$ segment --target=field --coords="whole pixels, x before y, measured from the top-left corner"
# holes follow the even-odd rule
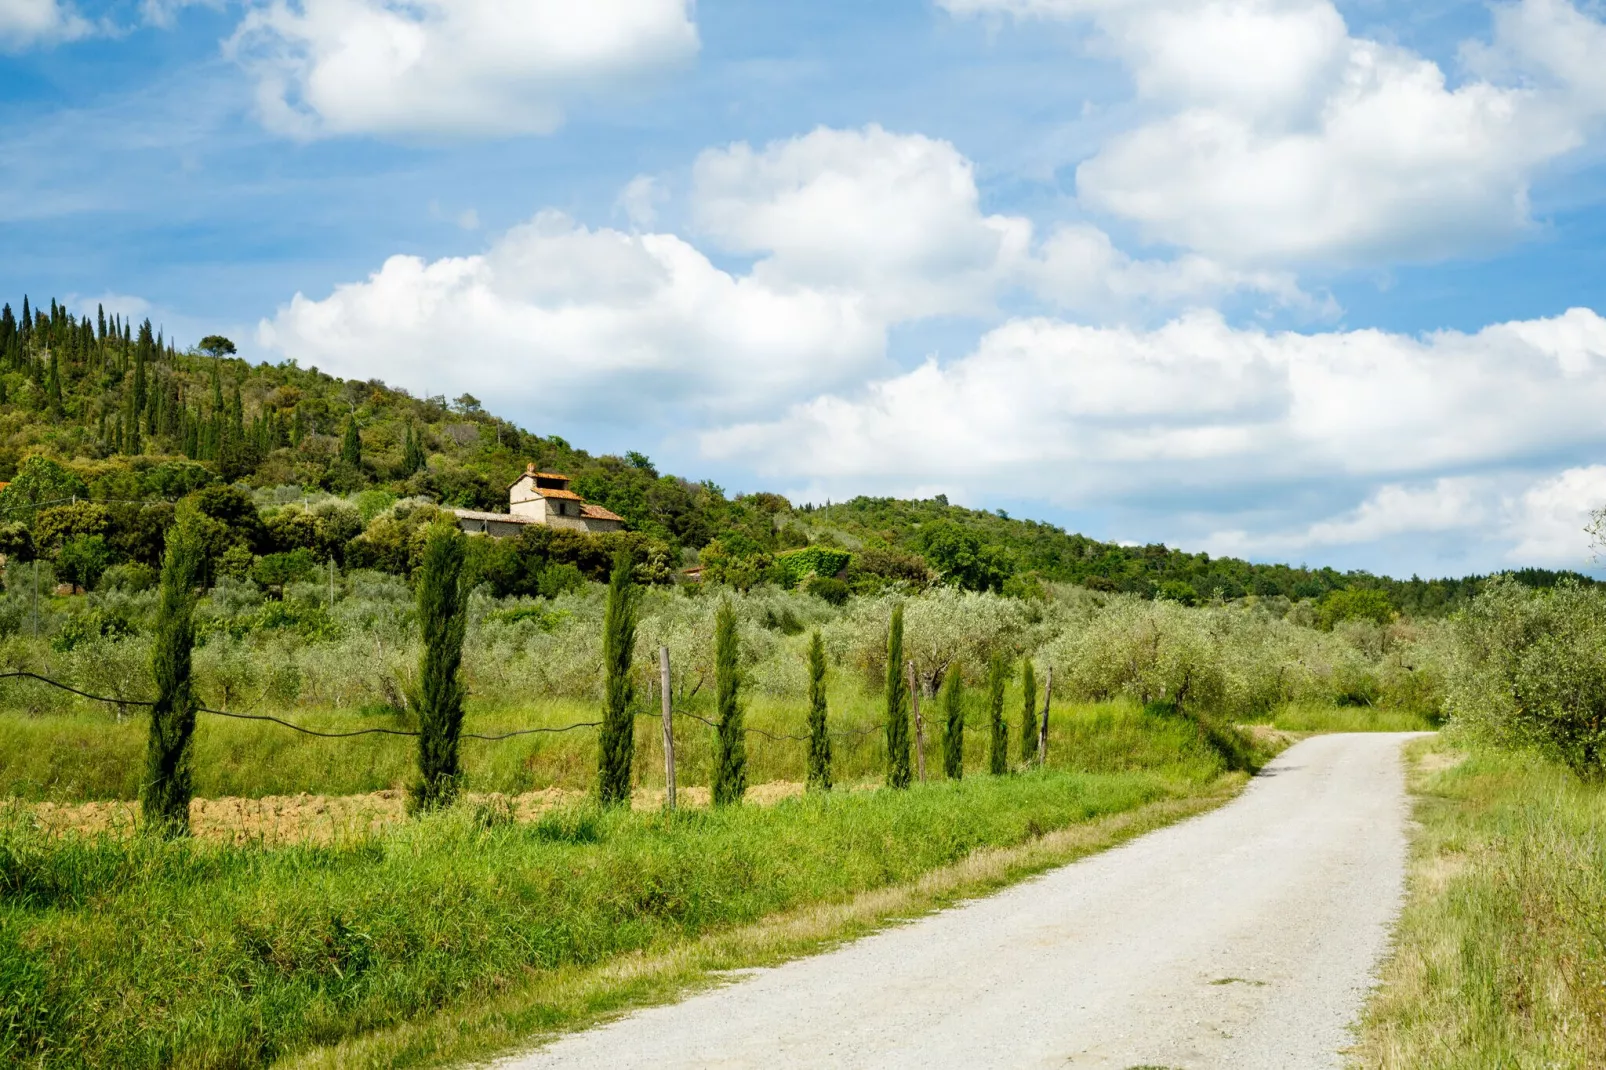
[[[470,804],[428,819],[347,831],[318,842],[158,842],[140,836],[51,834],[25,809],[12,808],[0,838],[0,887],[4,894],[0,971],[6,990],[0,1033],[8,1059],[46,1066],[256,1066],[312,1044],[335,1042],[442,1008],[461,1008],[563,971],[600,964],[631,952],[658,953],[689,940],[812,904],[844,903],[860,893],[900,885],[986,849],[1019,845],[1053,831],[1165,803],[1175,817],[1194,799],[1218,799],[1244,780],[1184,723],[1125,706],[1087,708],[1065,718],[1053,742],[1057,768],[999,778],[978,776],[901,791],[843,791],[717,811],[605,811],[569,802],[519,819],[503,807]]]

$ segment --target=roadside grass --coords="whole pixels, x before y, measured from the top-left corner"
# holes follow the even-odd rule
[[[641,1007],[669,1002],[725,980],[729,971],[768,966],[824,950],[910,918],[988,893],[1220,805],[1234,797],[1248,778],[1241,774],[1224,774],[1192,794],[1162,800],[1053,831],[1011,847],[984,848],[909,882],[859,894],[843,901],[806,906],[668,947],[624,955],[595,966],[567,967],[533,976],[523,985],[485,1001],[451,1008],[330,1045],[311,1049],[274,1063],[276,1070],[335,1070],[455,1066],[529,1048],[562,1033],[578,1030]]]
[[[1395,946],[1363,1018],[1354,1062],[1378,1070],[1462,1070],[1469,1067],[1578,1068],[1606,1066],[1606,786],[1583,784],[1563,769],[1526,755],[1477,750],[1464,755],[1440,739],[1426,739],[1409,744],[1410,780],[1419,827],[1413,845],[1408,898],[1396,932]]]
[[[1366,706],[1344,706],[1332,704],[1291,704],[1278,710],[1272,718],[1272,725],[1279,730],[1295,732],[1388,732],[1435,731],[1439,726],[1418,711],[1398,708]]]
[[[879,914],[849,909],[856,895],[902,885],[990,849],[1018,847],[1051,832],[1157,805],[1174,816],[1243,782],[1191,739],[1171,748],[1162,768],[1097,774],[1051,770],[922,786],[906,792],[847,792],[785,800],[773,806],[649,813],[569,806],[522,825],[491,809],[466,807],[342,842],[278,847],[44,833],[25,807],[13,806],[0,824],[0,1060],[40,1067],[255,1067],[315,1045],[338,1043],[450,1007],[466,1024],[490,1006],[516,1007],[484,1028],[533,1028],[665,993],[721,961],[759,959],[847,934]],[[803,908],[846,909],[839,922],[803,927],[787,938],[684,950],[688,942]],[[583,972],[633,955],[672,956],[662,971],[586,981]],[[1060,856],[1027,852],[970,882],[977,889]],[[940,883],[900,901],[914,906],[942,899]],[[560,980],[571,985],[556,1003],[529,1004]],[[1163,747],[1168,726],[1136,715]],[[459,1023],[435,1038],[469,1029]]]
[[[414,773],[416,744],[409,738],[377,735],[335,740],[304,736],[275,725],[203,717],[197,730],[194,764],[197,795],[208,798],[312,795],[345,796],[400,789]],[[137,798],[148,729],[147,717],[140,712],[118,722],[109,711],[40,714],[0,711],[0,796],[63,803]],[[1186,761],[1198,750],[1187,722],[1145,714],[1134,702],[1057,703],[1050,724],[1050,765],[1089,773],[1155,768]],[[496,743],[464,741],[463,760],[471,790],[513,795],[555,789],[590,791],[596,775],[596,730],[584,728],[565,733],[527,736]],[[802,733],[805,710],[799,702],[754,695],[748,706],[750,776],[754,782],[806,780],[806,742],[764,736]],[[833,739],[835,777],[842,782],[880,778],[886,753],[879,699],[849,685],[832,694],[831,723],[834,731],[858,733]],[[470,702],[465,730],[485,734],[598,720],[597,706],[576,700],[545,700],[512,707]],[[707,785],[715,756],[714,730],[691,718],[676,718],[677,771],[680,785]],[[311,710],[286,715],[296,723],[323,730],[411,726],[406,716],[383,706],[367,710]],[[639,718],[636,736],[638,786],[663,789],[662,730],[656,718]],[[968,714],[964,763],[969,771],[981,773],[987,765],[985,720],[979,705]],[[934,773],[941,769],[940,732],[934,709],[925,711],[927,767]],[[700,697],[689,709],[711,718]],[[1010,695],[1007,708],[1017,717],[1018,696]]]

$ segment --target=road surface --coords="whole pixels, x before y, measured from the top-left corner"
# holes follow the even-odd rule
[[[873,1067],[1221,1068],[1267,1070],[1338,1067],[1402,897],[1407,817],[1399,734],[1347,734],[1313,737],[1284,752],[1234,802],[990,896],[886,930],[828,953],[749,973],[734,983],[567,1037],[499,1065],[510,1070]]]

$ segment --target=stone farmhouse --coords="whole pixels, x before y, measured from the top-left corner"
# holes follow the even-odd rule
[[[454,510],[461,529],[467,533],[501,537],[516,535],[527,525],[537,524],[557,529],[600,533],[623,530],[624,519],[600,506],[587,503],[581,496],[569,489],[570,479],[566,475],[538,471],[532,463],[526,472],[509,487],[509,513],[459,509]]]

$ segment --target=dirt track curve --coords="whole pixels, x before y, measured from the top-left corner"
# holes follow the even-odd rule
[[[1286,751],[1231,804],[1004,891],[879,933],[825,954],[759,971],[676,1004],[648,1009],[500,1064],[504,1068],[677,1068],[918,1067],[1222,1068],[1268,1070],[1337,1067],[1402,896],[1407,811],[1398,734],[1346,734],[1311,738]]]

